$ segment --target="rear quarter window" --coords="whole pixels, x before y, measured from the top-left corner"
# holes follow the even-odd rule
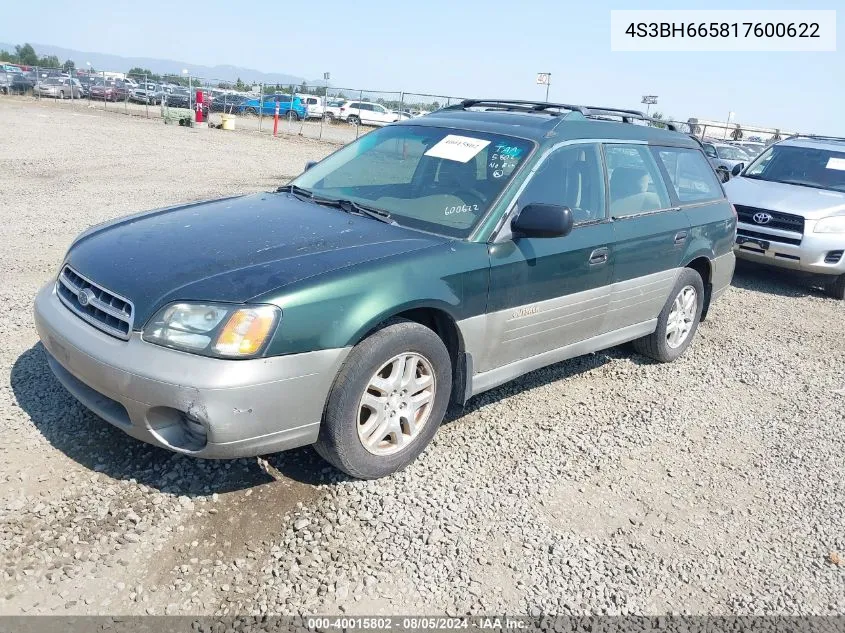
[[[712,168],[701,151],[689,148],[673,148],[665,147],[654,150],[657,157],[665,169],[679,201],[686,204],[714,200],[722,198],[723,194],[717,178]]]

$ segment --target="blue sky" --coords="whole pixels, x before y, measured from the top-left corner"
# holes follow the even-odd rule
[[[545,90],[534,83],[537,71],[552,72],[551,101],[639,108],[642,94],[659,94],[658,110],[683,120],[689,117],[723,120],[733,110],[736,122],[845,136],[845,117],[840,115],[845,101],[845,54],[841,40],[835,53],[614,53],[610,51],[610,9],[799,9],[837,9],[837,31],[844,34],[842,1],[821,0],[809,6],[777,0],[713,1],[705,3],[651,2],[644,4],[598,0],[574,3],[561,0],[406,0],[366,3],[349,0],[322,0],[318,3],[297,3],[263,0],[249,2],[181,2],[150,0],[143,2],[33,0],[4,7],[0,41],[19,43],[27,41],[120,55],[170,58],[205,65],[229,64],[314,78],[329,70],[335,86],[472,96],[543,98]]]

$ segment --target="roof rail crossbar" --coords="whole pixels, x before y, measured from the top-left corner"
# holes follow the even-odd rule
[[[517,106],[513,109],[542,112],[551,109],[563,109],[571,111],[575,111],[585,114],[586,109],[582,106],[569,104],[551,103],[526,100],[500,99],[467,99],[454,106],[450,106],[452,109],[456,107],[462,109],[480,106],[506,106],[504,107]]]
[[[600,115],[611,116],[618,116],[626,123],[632,123],[633,119],[646,121],[650,123],[664,125],[670,130],[675,132],[679,131],[678,127],[675,123],[651,117],[640,111],[636,110],[609,107],[587,106],[585,115],[591,117],[596,117]]]
[[[827,135],[805,134],[796,134],[788,137],[789,138],[806,138],[822,140],[839,141],[845,142],[845,137],[839,137]]]

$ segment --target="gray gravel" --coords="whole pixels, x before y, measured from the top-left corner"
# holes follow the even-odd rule
[[[55,105],[0,98],[1,263],[6,273],[2,290],[0,424],[0,613],[351,613],[542,613],[845,614],[845,470],[841,450],[845,386],[844,307],[787,276],[742,266],[729,293],[715,306],[686,357],[671,365],[652,364],[623,347],[555,365],[472,400],[466,409],[454,411],[422,458],[402,473],[374,482],[351,481],[324,464],[309,448],[253,460],[202,463],[136,442],[81,408],[51,376],[31,322],[31,297],[54,272],[72,236],[95,222],[158,205],[271,188],[335,147],[308,140],[188,129],[78,107],[57,118]]]

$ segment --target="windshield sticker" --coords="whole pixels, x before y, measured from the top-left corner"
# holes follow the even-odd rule
[[[474,157],[483,149],[490,144],[490,141],[486,140],[456,135],[448,135],[424,153],[428,156],[445,159],[463,163],[467,162]]]
[[[845,158],[841,158],[831,157],[828,161],[826,168],[836,170],[845,171]]]

